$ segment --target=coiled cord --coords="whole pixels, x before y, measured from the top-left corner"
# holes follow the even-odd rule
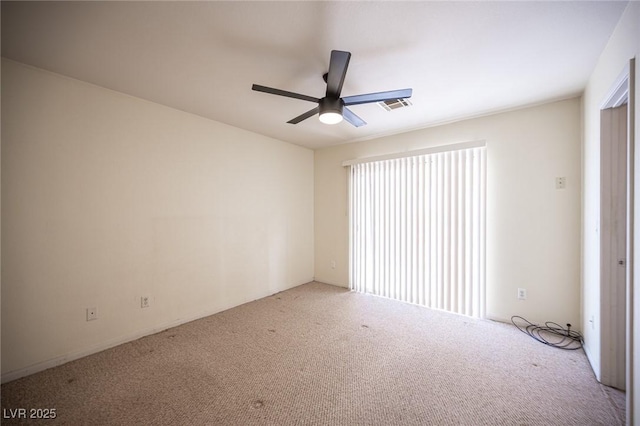
[[[567,324],[567,329],[554,322],[546,322],[544,326],[540,326],[532,323],[520,316],[512,316],[511,321],[519,330],[536,340],[546,345],[567,350],[574,350],[581,349],[584,343],[584,339],[581,333],[571,330],[571,324]]]

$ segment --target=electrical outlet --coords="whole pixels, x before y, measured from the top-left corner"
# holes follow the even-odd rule
[[[566,186],[566,177],[556,177],[555,183],[556,187],[556,189],[564,189]]]
[[[337,261],[333,260],[331,262],[331,268],[334,269],[336,268],[336,262]]]
[[[90,321],[98,319],[97,318],[97,308],[95,307],[91,307],[93,308],[87,308],[86,311],[86,321]]]
[[[518,288],[517,293],[517,298],[520,300],[526,300],[527,298],[527,290],[522,288]]]
[[[150,305],[150,298],[147,296],[142,296],[141,299],[141,308],[148,308]]]

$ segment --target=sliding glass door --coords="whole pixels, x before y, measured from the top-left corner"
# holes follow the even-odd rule
[[[486,154],[484,146],[376,161],[354,163],[350,165],[350,285],[351,289],[475,317],[483,317],[485,312],[485,220]]]

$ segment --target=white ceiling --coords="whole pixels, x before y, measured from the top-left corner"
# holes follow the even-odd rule
[[[507,109],[580,95],[627,2],[237,2],[2,2],[2,56],[299,145],[316,148],[400,132]],[[412,107],[387,112],[375,104],[350,107],[369,124],[358,129],[345,122],[332,126],[321,124],[314,116],[294,126],[285,122],[314,107],[313,103],[251,91],[253,83],[323,98],[325,85],[321,75],[327,71],[331,49],[351,51],[352,55],[342,96],[413,87]]]

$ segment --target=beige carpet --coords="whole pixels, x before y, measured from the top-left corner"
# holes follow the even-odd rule
[[[608,390],[596,382],[583,351],[565,351],[544,346],[509,325],[458,316],[357,293],[319,283],[311,283],[6,384],[0,388],[3,413],[16,408],[56,408],[57,420],[33,422],[39,424],[122,424],[333,425],[622,425],[624,413],[615,405]]]

